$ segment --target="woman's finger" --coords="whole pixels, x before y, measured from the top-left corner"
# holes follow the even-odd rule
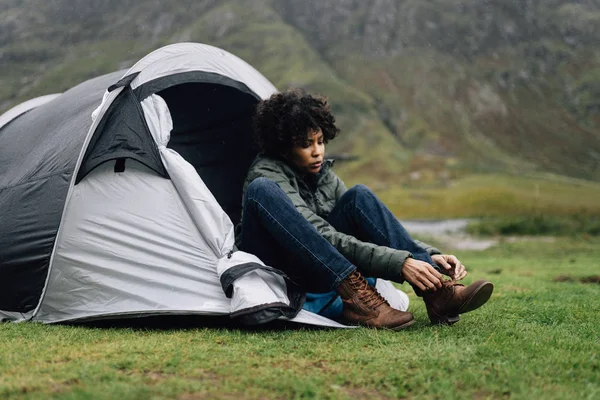
[[[449,255],[447,259],[447,261],[455,267],[459,264],[460,264],[460,262],[457,257],[453,255]]]
[[[463,271],[462,269],[457,269],[455,272],[453,279],[458,280],[460,280],[462,275]]]
[[[464,269],[464,267],[462,263],[456,258],[452,261],[454,261],[454,264],[456,268],[460,267]]]
[[[426,271],[430,274],[432,275],[439,280],[443,279],[443,278],[440,272],[439,272],[432,266],[428,264],[426,264]]]
[[[433,288],[440,288],[442,287],[441,276],[438,272],[433,269],[431,270],[433,271],[425,271],[425,275],[424,277],[432,286],[433,284]],[[433,273],[437,273],[438,276],[439,274],[439,278],[437,278]]]
[[[422,291],[425,291],[429,289],[418,280],[416,280],[412,283],[415,285]]]
[[[435,255],[433,256],[432,257],[433,261],[440,266],[447,270],[451,268],[451,265],[447,263],[446,256],[442,255]]]
[[[438,258],[436,261],[437,264],[441,264],[441,266],[447,270],[450,270],[452,267],[446,260],[442,258]]]
[[[462,263],[460,264],[463,275],[463,276],[466,275],[466,268]]]

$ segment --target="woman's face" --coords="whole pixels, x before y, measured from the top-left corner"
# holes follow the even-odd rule
[[[305,142],[300,145],[297,144],[292,147],[290,158],[290,162],[298,169],[302,172],[313,174],[317,174],[320,170],[322,166],[324,158],[324,151],[325,147],[324,140],[324,136],[320,127],[318,130],[309,132]]]

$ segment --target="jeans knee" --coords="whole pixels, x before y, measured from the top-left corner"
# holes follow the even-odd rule
[[[376,196],[374,194],[366,185],[362,184],[358,184],[349,189],[348,192],[351,196],[358,200],[365,199],[370,199]]]
[[[252,198],[256,199],[268,194],[272,194],[274,190],[281,190],[279,186],[273,181],[263,177],[260,177],[255,179],[250,183],[246,189],[246,195],[248,198]]]
[[[275,182],[266,178],[260,177],[251,182],[246,189],[244,197],[244,207],[246,208],[253,209],[256,204],[259,203],[265,208],[269,209],[273,207],[282,207],[293,206],[292,202],[278,184]]]

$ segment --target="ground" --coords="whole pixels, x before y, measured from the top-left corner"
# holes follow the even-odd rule
[[[405,398],[546,398],[600,398],[599,337],[600,286],[598,282],[600,250],[600,238],[579,238],[536,239],[514,242],[500,240],[497,245],[482,251],[457,251],[470,272],[466,282],[486,277],[495,283],[495,291],[489,303],[480,310],[464,315],[460,322],[451,327],[429,325],[424,306],[412,293],[410,306],[418,322],[406,331],[394,332],[379,330],[268,329],[257,330],[204,327],[165,329],[131,327],[109,328],[70,326],[48,326],[30,323],[0,325],[0,398],[119,399],[175,398],[179,399],[290,398],[363,398],[368,399]]]

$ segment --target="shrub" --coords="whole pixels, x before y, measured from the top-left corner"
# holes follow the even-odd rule
[[[596,236],[600,235],[600,218],[583,215],[559,216],[553,216],[541,214],[534,215],[511,217],[488,218],[470,223],[467,227],[467,232],[472,234],[487,235],[553,235],[564,236],[583,235],[581,234]]]

